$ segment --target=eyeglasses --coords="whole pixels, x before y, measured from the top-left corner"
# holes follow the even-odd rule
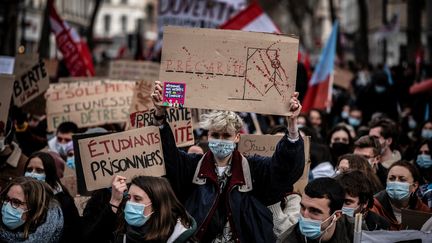
[[[16,209],[20,207],[21,206],[26,205],[26,202],[23,202],[18,199],[12,198],[10,198],[6,196],[2,201],[4,205],[5,204],[10,203],[12,207]]]

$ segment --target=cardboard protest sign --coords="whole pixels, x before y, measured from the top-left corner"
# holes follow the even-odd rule
[[[160,64],[158,63],[147,61],[137,61],[119,60],[110,62],[109,72],[108,76],[115,79],[138,80],[144,80],[153,81],[158,80],[159,74]]]
[[[147,81],[141,80],[143,81],[137,81],[137,83],[133,91],[132,104],[130,108],[130,113],[132,113],[140,111],[146,111],[151,109],[155,107],[154,106],[150,95],[151,95],[153,89],[154,81]]]
[[[284,135],[262,135],[242,134],[238,147],[239,152],[246,156],[260,155],[261,156],[272,156],[275,151],[277,144]],[[299,180],[293,185],[295,192],[303,193],[304,189],[308,182],[309,171],[310,167],[310,137],[306,136],[307,137],[303,137],[304,145],[305,161],[305,165],[303,173]]]
[[[219,30],[186,28],[167,26],[164,31],[164,45],[159,80],[173,82],[186,82],[187,90],[184,107],[209,109],[228,110],[266,114],[287,115],[289,100],[295,88],[297,65],[298,46],[299,42],[297,38],[280,35],[265,33],[246,32],[233,30]]]
[[[110,187],[112,179],[115,175],[120,175],[126,177],[128,183],[135,175],[162,176],[166,174],[165,170],[161,140],[158,127],[151,126],[123,132],[93,137],[88,134],[84,135],[77,135],[73,137],[77,175],[78,179],[78,189],[84,193],[83,188],[89,191]]]
[[[14,75],[0,74],[0,133],[4,133],[6,128],[7,121],[9,112],[10,103],[12,96],[12,94],[11,96],[14,80]]]
[[[194,144],[193,128],[192,123],[192,118],[190,110],[186,108],[181,108],[177,109],[173,108],[169,108],[167,111],[167,116],[166,118],[170,126],[174,136],[176,143],[177,147],[182,147],[189,146]],[[131,113],[130,118],[131,126],[134,128],[147,127],[153,125],[154,114],[154,110],[144,111]]]
[[[13,74],[15,58],[14,57],[4,56],[0,56],[0,73],[3,74]]]
[[[261,135],[245,134],[241,134],[241,138],[238,144],[238,148],[239,152],[246,156],[260,155],[261,156],[272,156],[275,151],[277,144],[284,135]]]
[[[342,69],[337,67],[335,68],[334,77],[334,84],[348,90],[350,88],[352,79],[354,78],[354,74],[350,71],[345,69]]]
[[[49,76],[45,64],[43,60],[38,58],[38,55],[34,54],[17,54],[15,61],[14,71],[15,79],[13,87],[13,94],[14,102],[18,107],[22,107],[22,106],[41,94],[48,89],[49,85]]]
[[[119,81],[102,81],[97,81],[81,82],[67,83],[51,84],[46,94],[47,104],[47,114],[48,130],[53,131],[57,128],[59,124],[65,121],[73,121],[80,127],[96,126],[108,123],[112,123],[127,122],[129,118],[129,110],[131,103],[133,90],[135,86],[135,82]]]

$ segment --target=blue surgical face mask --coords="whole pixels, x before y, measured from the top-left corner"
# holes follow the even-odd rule
[[[432,165],[432,160],[431,155],[425,154],[419,154],[417,157],[416,163],[422,168],[430,168]]]
[[[74,156],[68,156],[66,162],[66,164],[69,168],[74,169],[75,169],[75,165]]]
[[[223,159],[230,155],[234,151],[235,147],[235,145],[234,141],[229,140],[215,139],[210,139],[208,145],[210,149],[215,156],[215,157],[219,159]]]
[[[25,172],[25,176],[24,174],[25,177],[30,177],[40,181],[45,181],[46,177],[46,175],[44,173],[42,174],[31,172]]]
[[[410,194],[409,188],[410,186],[410,184],[406,182],[390,181],[388,181],[387,184],[386,191],[390,198],[394,200],[402,201],[408,199]]]
[[[145,207],[152,205],[150,204],[146,205],[144,204],[136,203],[129,201],[128,200],[124,209],[124,216],[127,223],[132,226],[139,227],[145,224],[145,222],[149,219],[151,214],[147,216],[144,216],[144,211]]]
[[[2,208],[2,220],[3,224],[7,226],[9,229],[13,230],[19,227],[25,223],[25,222],[22,218],[23,213],[25,212],[23,209],[19,208],[16,209],[11,206],[11,203],[7,202],[4,202]]]
[[[342,208],[342,213],[350,217],[354,217],[354,214],[356,210],[361,206],[359,204],[359,206],[355,208],[345,207]]]
[[[351,117],[349,117],[348,120],[348,122],[351,126],[356,127],[360,125],[361,121],[359,119]]]
[[[333,223],[328,226],[325,230],[321,230],[321,225],[328,220],[334,217],[333,213],[330,217],[323,221],[319,220],[315,220],[307,218],[305,218],[301,215],[300,214],[299,223],[299,228],[301,233],[306,237],[312,239],[316,239],[322,235],[328,228],[330,228]]]
[[[432,130],[428,129],[422,129],[421,136],[422,138],[427,139],[431,139],[432,137]]]

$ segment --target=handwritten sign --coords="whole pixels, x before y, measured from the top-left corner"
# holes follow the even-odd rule
[[[11,98],[13,84],[14,82],[14,75],[0,74],[0,127],[0,133],[4,133],[5,132],[8,116]]]
[[[15,65],[14,69],[15,79],[13,86],[13,94],[14,102],[18,107],[22,107],[22,106],[38,96],[48,89],[49,85],[49,76],[47,71],[43,60],[38,58],[37,54],[18,54],[15,59]]]
[[[181,108],[177,109],[173,108],[169,108],[167,112],[167,116],[166,118],[170,126],[174,136],[176,143],[177,147],[182,147],[189,146],[194,144],[193,127],[192,122],[192,118],[190,110],[186,108]],[[153,125],[154,114],[154,110],[149,110],[147,111],[135,112],[130,115],[130,121],[133,128],[147,127]]]
[[[112,179],[115,175],[125,176],[129,183],[133,177],[137,175],[159,176],[166,175],[160,136],[158,127],[145,127],[139,129],[94,137],[86,137],[82,135],[73,136],[77,170],[77,176],[85,180],[78,180],[79,183],[85,182],[85,188],[89,191],[110,187]],[[78,189],[83,188],[79,184]]]
[[[242,134],[238,147],[239,152],[246,156],[260,155],[261,156],[272,156],[275,151],[277,144],[284,135],[258,135],[246,134]]]
[[[110,123],[127,122],[129,118],[129,110],[131,103],[133,90],[135,86],[135,82],[119,81],[90,81],[88,82],[62,83],[56,84],[51,84],[46,94],[47,104],[47,114],[48,130],[53,131],[57,128],[59,124],[65,121],[73,121],[80,127],[86,127],[100,125]]]
[[[132,104],[130,108],[130,113],[134,113],[134,112],[150,110],[150,109],[154,108],[154,106],[150,95],[151,95],[153,88],[154,82],[152,81],[147,81],[141,80],[143,81],[137,81],[136,85],[133,92],[132,103]]]
[[[178,106],[183,107],[184,103],[186,89],[186,85],[184,83],[164,82],[163,95],[163,106],[176,107]]]
[[[139,80],[145,80],[152,81],[159,80],[159,71],[160,67],[159,63],[152,62],[148,61],[136,61],[119,60],[115,61],[111,61],[110,64],[108,77],[116,79]]]
[[[238,147],[239,152],[246,156],[251,156],[255,155],[264,156],[272,156],[275,151],[277,144],[284,135],[262,135],[242,134]],[[304,189],[308,182],[309,171],[310,167],[310,137],[306,136],[307,137],[303,137],[304,147],[305,161],[305,165],[304,170],[302,175],[299,179],[293,186],[295,192],[303,193]]]
[[[186,28],[167,26],[164,31],[164,45],[159,79],[175,82],[185,82],[188,87],[184,107],[209,109],[228,110],[266,114],[287,115],[289,99],[295,88],[297,65],[298,39],[281,35],[266,33],[259,33],[229,30],[221,30]]]

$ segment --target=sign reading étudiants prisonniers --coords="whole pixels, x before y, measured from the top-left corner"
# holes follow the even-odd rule
[[[48,131],[54,131],[63,121],[73,121],[80,127],[96,126],[108,123],[114,123],[127,122],[129,118],[129,111],[131,104],[132,96],[135,86],[135,82],[127,81],[101,80],[96,81],[67,83],[51,84],[45,95],[47,102],[47,112]]]
[[[49,86],[49,75],[46,69],[45,64],[43,60],[39,58],[37,54],[18,54],[15,58],[15,63],[14,70],[15,80],[13,86],[13,93],[14,104],[20,107],[37,97],[47,90]]]
[[[76,142],[79,147],[74,151],[79,155],[77,169],[77,176],[83,175],[86,188],[89,191],[110,187],[114,176],[119,175],[126,177],[129,183],[134,176],[140,175],[155,176],[162,176],[166,173],[165,168],[159,127],[152,127],[147,127],[116,133],[94,137],[78,138]]]
[[[173,133],[176,143],[177,147],[182,147],[189,146],[194,144],[193,127],[192,123],[192,118],[190,109],[184,108],[168,108],[166,118],[169,125]],[[130,114],[130,121],[133,128],[147,127],[153,125],[154,113],[154,109],[151,110],[135,112]]]

